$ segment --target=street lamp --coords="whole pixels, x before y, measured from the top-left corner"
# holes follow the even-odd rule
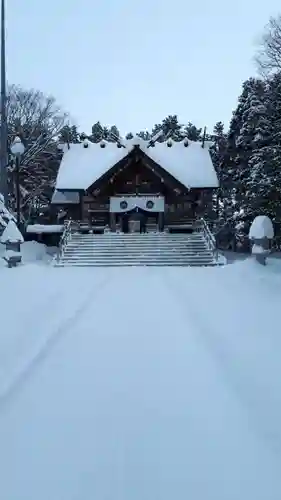
[[[0,39],[1,47],[0,53],[1,53],[0,81],[1,87],[1,100],[0,104],[1,108],[1,123],[0,146],[0,193],[2,192],[6,204],[8,200],[8,186],[7,177],[8,155],[8,146],[7,115],[7,110],[6,81],[6,54],[5,41],[6,43],[5,34],[5,0],[1,0],[1,35]]]
[[[24,154],[25,148],[20,138],[19,137],[15,137],[14,141],[11,146],[11,152],[13,156],[15,156],[16,163],[16,167],[15,171],[16,175],[16,200],[17,220],[17,224],[19,228],[20,226],[21,221],[20,212],[20,179],[20,159],[23,154]]]

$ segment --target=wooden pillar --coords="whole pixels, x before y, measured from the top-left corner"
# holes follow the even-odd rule
[[[84,199],[83,192],[80,191],[79,194],[79,218],[82,222],[84,215]]]
[[[110,229],[112,232],[116,232],[116,213],[110,212]]]
[[[158,219],[158,229],[161,233],[164,229],[164,212],[159,212]]]

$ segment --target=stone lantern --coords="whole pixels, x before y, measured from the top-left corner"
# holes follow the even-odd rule
[[[3,259],[8,263],[8,267],[14,267],[21,262],[22,258],[21,251],[21,245],[24,241],[23,237],[17,226],[14,221],[11,218],[1,237],[1,244],[5,245],[6,249]]]
[[[249,237],[252,243],[252,254],[261,265],[266,265],[266,260],[271,250],[271,244],[274,237],[274,230],[273,225],[271,219],[267,216],[261,216],[256,217],[253,222],[250,228]]]

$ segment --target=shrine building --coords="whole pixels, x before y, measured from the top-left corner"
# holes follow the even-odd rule
[[[187,139],[180,142],[167,141],[163,142],[145,141],[137,137],[130,140],[123,140],[118,143],[108,142],[92,143],[86,140],[84,143],[64,145],[64,153],[59,169],[51,205],[56,208],[58,216],[62,213],[65,219],[71,219],[90,226],[99,233],[106,229],[115,232],[120,226],[122,217],[125,213],[130,219],[130,228],[134,227],[135,214],[142,212],[146,214],[149,228],[156,230],[183,230],[199,218],[204,217],[212,210],[213,196],[218,186],[218,180],[209,151],[209,143],[193,142]]]

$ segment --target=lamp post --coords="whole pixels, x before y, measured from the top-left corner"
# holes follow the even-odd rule
[[[16,137],[13,142],[11,146],[11,152],[15,158],[16,162],[16,167],[15,171],[16,175],[16,202],[17,220],[17,224],[19,228],[20,226],[21,221],[20,212],[20,179],[20,159],[23,154],[24,154],[25,148],[19,137]]]
[[[8,141],[7,118],[7,113],[6,106],[7,102],[6,89],[6,55],[5,44],[6,40],[5,33],[5,0],[1,0],[1,80],[1,109],[0,152],[0,193],[2,192],[5,201],[7,204],[8,198],[7,166],[8,164]]]

